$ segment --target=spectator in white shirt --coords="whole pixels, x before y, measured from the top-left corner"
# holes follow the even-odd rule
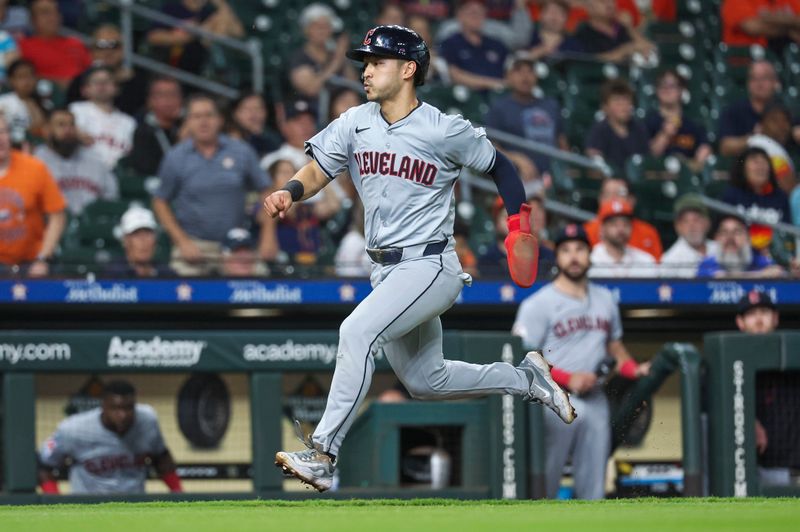
[[[598,215],[601,225],[601,241],[595,245],[590,256],[592,265],[589,273],[589,277],[605,278],[656,277],[658,273],[655,257],[629,245],[632,231],[633,206],[625,199],[614,199],[603,202],[600,207]]]
[[[39,96],[36,91],[37,77],[34,65],[30,61],[23,59],[17,59],[8,66],[8,86],[12,90],[0,96],[0,110],[4,115],[11,131],[13,142],[18,143],[25,139],[26,133],[30,133],[36,136],[42,135],[42,129],[45,123],[45,111]]]
[[[119,159],[126,155],[131,150],[136,123],[132,117],[116,109],[114,102],[117,92],[117,86],[113,72],[109,67],[101,66],[92,69],[86,74],[82,92],[87,101],[72,102],[69,107],[76,119],[76,124],[85,143],[90,144],[95,151],[110,169],[113,169]]]
[[[716,253],[717,245],[715,241],[708,239],[711,223],[708,210],[699,195],[690,193],[682,196],[677,200],[674,206],[674,226],[679,238],[665,253],[662,257],[660,271],[662,277],[685,278],[695,278],[697,271],[697,267],[707,255]]]

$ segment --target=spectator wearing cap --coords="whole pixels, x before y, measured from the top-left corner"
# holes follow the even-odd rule
[[[30,277],[46,276],[49,272],[49,264],[65,226],[65,199],[44,163],[29,155],[12,149],[9,129],[4,117],[0,113],[0,271],[22,267]]]
[[[128,115],[137,116],[142,110],[148,94],[147,79],[145,73],[135,68],[126,66],[123,60],[122,36],[118,27],[112,24],[102,24],[93,31],[90,50],[92,62],[92,66],[105,66],[111,69],[118,88],[118,92],[115,98],[115,106]],[[82,99],[82,88],[85,82],[85,75],[91,71],[91,67],[74,78],[68,87],[66,96],[68,104]]]
[[[632,26],[623,24],[619,19],[615,0],[593,0],[584,4],[588,13],[588,19],[578,27],[575,33],[575,38],[585,52],[595,55],[600,61],[623,63],[628,61],[635,54],[648,55],[657,49],[654,44],[635,31]]]
[[[56,0],[32,0],[29,4],[33,29],[32,34],[19,40],[19,47],[22,56],[33,63],[39,76],[53,81],[65,88],[72,79],[91,65],[91,56],[82,42],[75,37],[61,36],[61,30],[62,20]]]
[[[265,265],[260,259],[255,248],[255,242],[249,230],[242,228],[232,228],[227,234],[222,244],[222,260],[221,275],[225,277],[260,277],[268,274],[268,270]]]
[[[118,110],[114,103],[117,92],[117,87],[113,72],[109,67],[92,67],[92,70],[86,74],[83,89],[84,101],[73,102],[68,108],[74,115],[79,132],[84,142],[91,145],[93,149],[109,169],[113,169],[119,159],[123,157],[131,150],[136,123],[132,117]]]
[[[648,253],[629,245],[632,231],[633,207],[629,201],[622,199],[605,200],[601,205],[598,216],[601,226],[601,241],[593,247],[591,254],[592,267],[589,272],[589,277],[602,278],[616,278],[655,277],[659,275],[655,258]]]
[[[763,149],[769,156],[779,186],[787,195],[791,195],[797,182],[796,171],[793,161],[796,157],[800,157],[800,148],[792,137],[792,114],[788,107],[776,100],[767,105],[756,127],[756,133],[748,138],[746,147],[758,147]]]
[[[776,175],[767,152],[757,147],[750,147],[738,156],[731,169],[730,180],[722,195],[722,200],[761,223],[753,223],[750,227],[751,245],[760,252],[766,250],[772,242],[773,231],[770,225],[780,222],[791,224],[791,214],[788,197],[778,185]]]
[[[209,56],[208,43],[185,30],[183,26],[175,27],[156,22],[147,35],[147,41],[153,48],[158,57],[172,66],[201,75]],[[173,0],[163,5],[162,12],[167,15],[180,20],[187,26],[196,26],[219,36],[241,38],[245,34],[244,29],[236,14],[225,0]]]
[[[578,40],[573,37],[567,30],[566,25],[569,17],[570,7],[566,0],[545,0],[539,3],[539,12],[538,23],[532,34],[526,55],[534,61],[557,57],[564,54],[573,54],[585,52]]]
[[[704,278],[767,278],[784,277],[786,273],[782,267],[774,263],[771,258],[761,253],[756,252],[751,245],[746,222],[739,217],[730,215],[723,215],[718,222],[714,238],[717,244],[716,251],[705,258],[698,267],[697,277]]]
[[[471,89],[480,91],[501,89],[505,87],[504,74],[504,65],[509,52],[508,48],[500,41],[483,33],[484,24],[486,20],[486,7],[481,0],[465,0],[458,3],[456,10],[456,16],[461,30],[446,39],[439,44],[439,54],[447,62],[449,75],[453,83],[463,85]]]
[[[644,124],[634,116],[634,91],[628,82],[620,79],[607,81],[601,88],[601,109],[605,115],[604,119],[594,124],[588,133],[585,143],[585,152],[588,157],[602,157],[606,162],[617,170],[624,169],[626,161],[632,156],[638,154],[646,154],[650,151],[648,131]]]
[[[267,122],[269,114],[267,105],[263,95],[254,92],[244,91],[237,99],[232,102],[227,119],[227,127],[229,135],[249,143],[260,157],[278,149],[282,143],[282,137],[268,126]]]
[[[791,468],[800,469],[800,411],[797,407],[795,399],[798,393],[798,380],[795,372],[775,371],[762,371],[756,375],[756,412],[755,443],[758,456],[759,479],[762,486],[787,486],[791,484]],[[741,297],[736,317],[736,325],[741,332],[752,335],[760,335],[774,333],[779,323],[779,311],[770,295],[760,290],[752,290]]]
[[[333,37],[343,29],[343,23],[330,6],[320,3],[311,3],[300,13],[299,21],[306,43],[289,59],[289,80],[293,89],[303,97],[316,101],[321,91],[331,77],[338,76],[353,80],[357,79],[357,75],[345,54],[352,45],[346,32]]]
[[[0,95],[0,110],[4,115],[11,129],[14,142],[18,143],[28,135],[39,137],[43,134],[42,129],[46,120],[46,112],[36,89],[38,79],[33,63],[25,59],[18,59],[11,64],[8,69],[8,82],[11,92]]]
[[[632,232],[629,245],[648,253],[658,260],[661,258],[663,249],[659,233],[653,225],[634,216],[632,220]],[[602,182],[599,198],[600,204],[613,199],[621,199],[629,202],[635,210],[636,198],[626,180],[619,177],[611,177]],[[600,230],[601,224],[599,218],[595,218],[583,224],[590,242],[594,247],[600,240]]]
[[[506,71],[506,80],[510,92],[494,100],[484,118],[486,126],[553,147],[557,147],[563,150],[569,149],[559,105],[555,99],[546,97],[540,98],[534,95],[537,84],[537,77],[533,62],[523,56],[515,55],[509,59]],[[517,151],[505,148],[505,153],[517,167],[524,181],[530,181],[550,170],[550,158],[531,151]]]
[[[495,243],[484,249],[478,249],[478,269],[483,276],[495,277],[507,275],[508,270],[507,253],[504,242],[508,234],[507,221],[507,214],[502,200],[499,196],[493,204],[491,212],[495,233]],[[538,270],[540,275],[546,275],[555,263],[555,258],[552,248],[552,243],[547,242],[543,239],[546,228],[546,216],[542,200],[538,196],[527,200],[531,208],[531,232],[539,239],[538,262]]]
[[[529,37],[533,30],[533,23],[527,10],[528,0],[513,0],[485,1],[479,2],[485,6],[485,19],[481,29],[482,34],[498,40],[509,50],[524,49],[529,43]],[[460,31],[460,20],[456,10],[456,17],[442,21],[437,28],[436,37],[436,42],[442,42]],[[413,17],[422,18],[421,15],[412,13],[409,17],[409,22]],[[460,2],[456,2],[457,9]],[[426,39],[428,43],[434,42]]]
[[[678,239],[664,254],[661,258],[660,272],[663,277],[684,278],[693,278],[697,273],[698,266],[707,255],[715,253],[717,244],[708,238],[711,225],[708,210],[698,194],[685,194],[676,201],[674,207],[674,224]]]
[[[718,127],[719,151],[722,156],[736,156],[746,148],[749,137],[755,133],[756,127],[764,111],[769,104],[774,101],[780,89],[780,81],[774,66],[768,60],[756,60],[750,64],[747,75],[747,97],[734,101],[722,109],[719,116]],[[797,139],[797,134],[793,132],[793,136]]]
[[[165,265],[155,263],[158,225],[152,212],[144,207],[133,205],[122,216],[119,227],[125,256],[124,260],[112,262],[105,269],[104,274],[117,277],[128,278],[168,277],[176,275],[173,271]]]
[[[170,149],[159,167],[160,187],[154,195],[153,210],[174,244],[171,266],[180,275],[208,275],[218,270],[222,243],[230,229],[243,226],[246,219],[245,196],[249,189],[265,194],[271,182],[259,166],[257,155],[248,144],[221,134],[223,119],[215,101],[209,95],[195,94],[188,100],[186,124],[188,138]],[[265,249],[263,240],[259,245],[259,253],[263,254]]]
[[[685,80],[675,70],[670,68],[659,73],[655,83],[658,108],[647,112],[644,122],[649,134],[651,155],[658,157],[669,155],[677,155],[683,157],[694,170],[701,170],[706,160],[712,153],[705,129],[683,113],[682,95],[686,89]]]
[[[150,80],[147,92],[146,111],[139,121],[134,132],[132,148],[127,158],[127,164],[141,174],[147,176],[155,175],[164,156],[181,138],[181,131],[183,111],[183,96],[181,87],[176,79],[166,76],[157,76]]]
[[[94,150],[81,145],[73,114],[67,109],[56,109],[49,114],[46,130],[46,143],[36,148],[35,155],[45,163],[58,184],[67,201],[67,207],[72,215],[79,215],[90,204],[99,199],[114,200],[118,198],[119,194],[117,179],[100,158]]]

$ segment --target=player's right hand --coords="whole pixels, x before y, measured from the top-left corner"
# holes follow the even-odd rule
[[[293,203],[290,192],[286,190],[278,190],[268,195],[264,201],[264,208],[268,215],[274,219],[278,215],[282,220]]]
[[[567,388],[573,393],[580,395],[589,392],[595,385],[597,381],[597,377],[594,373],[584,372],[575,372],[571,374]]]

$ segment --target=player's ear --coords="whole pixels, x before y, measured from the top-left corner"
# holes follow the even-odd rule
[[[416,62],[412,61],[406,61],[404,65],[402,75],[404,80],[407,79],[414,79],[415,74],[416,72],[417,66]]]

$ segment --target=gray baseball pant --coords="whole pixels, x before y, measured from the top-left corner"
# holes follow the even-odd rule
[[[460,361],[445,360],[442,351],[442,330],[439,316],[452,306],[469,276],[463,273],[455,251],[447,251],[441,254],[403,261],[393,265],[379,265],[374,269],[371,279],[373,290],[341,324],[336,365],[325,411],[312,437],[314,442],[321,445],[324,451],[336,455],[371,385],[375,354],[382,348],[395,373],[413,397],[420,399],[448,399],[481,396],[489,394],[523,394],[528,392],[529,384],[526,374],[510,364],[499,362],[486,365],[471,364]]]
[[[570,395],[570,401],[579,415],[569,426],[550,411],[544,411],[546,462],[546,485],[548,498],[556,498],[565,465],[571,456],[575,493],[577,499],[602,499],[605,494],[605,480],[606,466],[610,451],[610,420],[609,407],[605,394],[601,391],[597,391],[587,396]]]

